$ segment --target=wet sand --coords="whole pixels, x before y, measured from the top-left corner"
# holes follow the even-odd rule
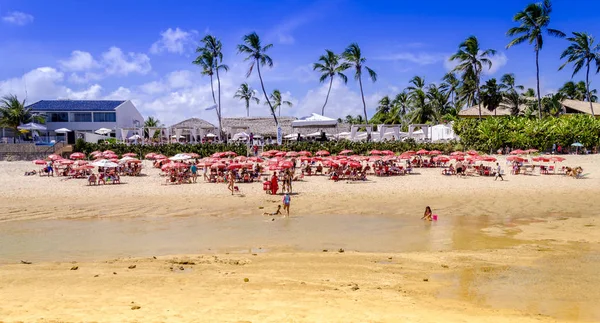
[[[21,176],[33,167],[28,163],[0,163],[0,195],[4,201],[0,206],[0,322],[423,322],[600,322],[598,266],[600,262],[600,236],[596,201],[600,188],[599,156],[569,156],[564,165],[583,166],[588,179],[575,180],[558,176],[506,176],[506,182],[494,182],[492,178],[473,177],[464,179],[440,176],[439,170],[427,169],[410,176],[373,179],[366,183],[333,183],[320,176],[295,183],[291,218],[262,216],[262,212],[273,212],[281,198],[263,194],[261,184],[240,184],[241,194],[228,196],[225,185],[204,183],[166,187],[155,169],[147,171],[148,176],[124,179],[123,186],[87,187],[84,180]],[[429,224],[419,220],[425,205],[431,205],[441,220]]]

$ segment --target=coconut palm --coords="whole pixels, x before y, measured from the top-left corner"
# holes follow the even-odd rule
[[[216,110],[218,118],[219,126],[222,136],[222,120],[221,93],[221,87],[219,71],[228,71],[228,66],[222,63],[223,59],[222,48],[222,42],[212,35],[206,35],[201,41],[204,46],[202,50],[205,54],[205,56],[210,57],[209,61],[212,61],[213,66],[213,70],[216,75],[217,79],[217,88],[218,98],[216,103],[217,107]],[[214,99],[214,89],[213,91],[213,101]],[[211,78],[211,84],[212,82],[212,76]]]
[[[460,63],[453,69],[462,73],[463,80],[469,79],[474,81],[478,100],[479,112],[479,117],[481,120],[481,100],[479,87],[481,74],[485,65],[489,69],[493,65],[489,57],[495,55],[496,51],[492,49],[488,49],[484,51],[481,50],[478,40],[475,36],[470,36],[465,41],[460,44],[457,52],[449,58],[452,61],[457,61]]]
[[[501,82],[499,86],[500,89],[505,92],[521,91],[525,90],[523,85],[516,85],[516,82],[515,77],[513,73],[507,73],[502,76],[500,80]]]
[[[481,87],[483,93],[482,98],[482,102],[485,108],[486,108],[490,111],[494,111],[494,115],[497,115],[497,109],[500,105],[502,101],[503,97],[500,86],[495,78],[487,80],[485,84]]]
[[[361,94],[363,104],[364,120],[368,122],[367,109],[364,94],[362,82],[362,76],[363,68],[367,70],[370,78],[375,83],[377,79],[377,73],[365,65],[366,58],[362,56],[361,49],[357,43],[351,43],[345,50],[342,55],[343,59],[348,63],[355,69],[355,78],[359,83]]]
[[[43,123],[44,119],[42,116],[33,114],[31,108],[27,108],[25,105],[25,100],[19,101],[16,95],[6,95],[0,101],[0,127],[11,128],[14,134],[13,141],[16,142],[17,135],[19,132],[18,127],[19,125],[31,122]]]
[[[550,15],[552,8],[550,0],[545,0],[542,2],[529,4],[524,10],[519,12],[513,17],[513,21],[521,24],[517,27],[513,27],[508,30],[507,35],[511,37],[516,36],[506,47],[507,48],[520,44],[526,41],[530,44],[534,44],[534,48],[536,60],[536,70],[537,92],[539,118],[542,117],[541,110],[541,105],[539,67],[539,53],[543,46],[543,35],[547,34],[551,36],[562,38],[566,35],[559,30],[548,28],[550,21]]]
[[[455,73],[449,73],[445,74],[443,78],[442,77],[443,82],[440,86],[440,90],[443,92],[448,94],[451,99],[453,105],[456,106],[456,98],[455,98],[461,82],[460,81],[457,77]]]
[[[253,101],[257,104],[259,104],[260,100],[255,95],[255,90],[250,87],[248,83],[242,83],[239,88],[236,92],[233,98],[237,98],[245,101],[245,104],[247,112],[247,116],[249,117],[249,106],[251,101]]]
[[[282,105],[288,105],[286,106],[291,107],[293,106],[292,102],[288,101],[282,99],[281,93],[279,90],[275,89],[270,96],[270,100],[272,101],[272,105],[273,109],[276,109],[271,112],[275,115],[275,110],[278,110],[278,115],[279,117],[282,115],[280,114]]]
[[[458,88],[457,93],[457,106],[462,107],[466,105],[467,107],[471,107],[477,104],[479,101],[476,95],[477,91],[475,81],[468,78],[463,80]]]
[[[324,115],[324,110],[328,100],[332,86],[332,83],[335,76],[337,76],[346,84],[348,79],[346,75],[342,73],[352,66],[348,63],[340,61],[340,56],[336,54],[330,50],[326,50],[326,54],[319,57],[319,62],[313,64],[313,70],[319,71],[321,73],[320,80],[321,83],[329,78],[329,86],[325,102],[322,108],[322,115]]]
[[[161,124],[160,120],[151,116],[147,118],[144,123],[144,127],[159,127],[160,123]]]
[[[600,69],[600,44],[594,44],[594,38],[586,33],[580,32],[573,32],[573,36],[566,39],[572,43],[565,49],[561,55],[561,59],[567,58],[567,62],[560,66],[558,70],[562,70],[567,64],[571,63],[574,64],[572,78],[579,72],[585,64],[586,70],[586,79],[585,83],[586,89],[585,91],[587,100],[589,102],[592,115],[594,115],[593,105],[592,103],[589,86],[589,80],[590,64],[596,64],[596,74]]]
[[[214,57],[203,48],[199,46],[195,51],[200,54],[192,63],[201,67],[202,71],[201,72],[202,75],[206,75],[210,77],[211,92],[212,94],[214,104],[217,105],[217,102],[214,89],[213,82],[213,77],[215,73],[214,64]]]
[[[444,93],[439,87],[434,84],[429,84],[427,91],[427,97],[428,103],[436,113],[436,117],[440,117],[449,113],[452,108],[451,104],[449,100],[449,96],[448,93]]]
[[[256,67],[262,89],[266,102],[269,106],[276,125],[278,125],[277,117],[273,106],[270,101],[264,86],[264,84],[260,70],[260,66],[264,66],[273,67],[273,62],[271,57],[266,54],[267,50],[273,47],[272,43],[262,47],[260,37],[254,32],[243,37],[243,44],[237,45],[238,53],[247,54],[245,61],[251,61],[246,77],[249,77],[252,73],[254,67]]]

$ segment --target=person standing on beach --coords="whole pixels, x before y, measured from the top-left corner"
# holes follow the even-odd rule
[[[497,167],[494,181],[496,181],[498,177],[499,178],[503,181],[503,179],[501,167],[498,162],[497,164],[496,162],[496,167]]]
[[[272,195],[276,195],[278,190],[278,178],[276,174],[276,172],[274,172],[270,182],[271,182],[270,185],[271,193]]]
[[[192,182],[195,183],[196,183],[197,179],[197,168],[196,164],[192,164],[190,167],[190,170],[192,174]]]
[[[228,175],[228,188],[231,192],[231,195],[234,195],[234,187],[235,175],[233,170],[231,170]]]
[[[290,211],[291,197],[289,193],[286,193],[283,198],[283,203],[284,207],[283,207],[287,214],[287,217],[289,217],[290,213]]]

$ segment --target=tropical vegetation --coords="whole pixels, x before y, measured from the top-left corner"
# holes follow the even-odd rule
[[[29,122],[44,123],[45,119],[41,116],[35,115],[31,112],[31,108],[27,108],[25,100],[20,101],[16,95],[8,95],[1,98],[0,101],[0,127],[11,129],[15,135],[12,141],[16,141],[17,135],[19,133],[18,126]]]
[[[259,104],[260,100],[257,96],[256,98],[256,93],[254,89],[252,89],[248,83],[242,83],[239,88],[234,95],[234,98],[237,98],[244,101],[247,113],[247,117],[249,117],[249,110],[250,104],[253,100],[256,104]]]
[[[339,55],[330,50],[326,50],[326,54],[321,56],[320,57],[317,63],[313,63],[313,70],[317,71],[321,73],[320,82],[322,83],[329,79],[329,85],[326,97],[321,111],[321,115],[324,115],[325,111],[325,107],[327,104],[333,83],[333,80],[336,76],[342,80],[346,85],[348,78],[343,72],[352,66],[346,62],[342,62]]]

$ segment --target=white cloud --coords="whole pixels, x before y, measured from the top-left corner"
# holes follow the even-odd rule
[[[15,11],[11,12],[7,15],[2,17],[2,20],[7,23],[12,24],[19,26],[23,26],[33,22],[35,18],[31,15],[26,13]]]
[[[444,60],[446,56],[445,54],[433,53],[423,53],[401,52],[377,57],[376,56],[375,60],[391,61],[406,61],[420,65],[429,65],[434,64],[440,62]]]
[[[136,53],[130,52],[125,55],[119,47],[111,47],[108,51],[102,54],[102,61],[106,74],[111,75],[127,75],[131,73],[147,74],[151,70],[150,59],[147,55],[140,53]]]
[[[66,89],[67,94],[64,98],[75,100],[85,100],[96,99],[100,97],[101,96],[102,88],[99,84],[94,84],[88,88],[81,91],[75,91],[71,89]]]
[[[180,71],[175,71],[170,73],[167,77],[169,85],[171,88],[175,89],[188,87],[192,85],[192,80],[193,76],[191,71],[187,70],[178,70]]]
[[[62,69],[66,71],[84,71],[92,69],[98,67],[99,65],[94,59],[92,55],[88,52],[76,50],[71,53],[71,57],[66,60],[60,60],[59,63]]]
[[[150,49],[150,53],[154,54],[158,54],[164,52],[174,53],[178,54],[182,54],[188,50],[193,46],[194,38],[198,33],[194,30],[189,31],[185,31],[178,28],[172,29],[170,28],[165,31],[161,33],[161,39],[152,44]]]

